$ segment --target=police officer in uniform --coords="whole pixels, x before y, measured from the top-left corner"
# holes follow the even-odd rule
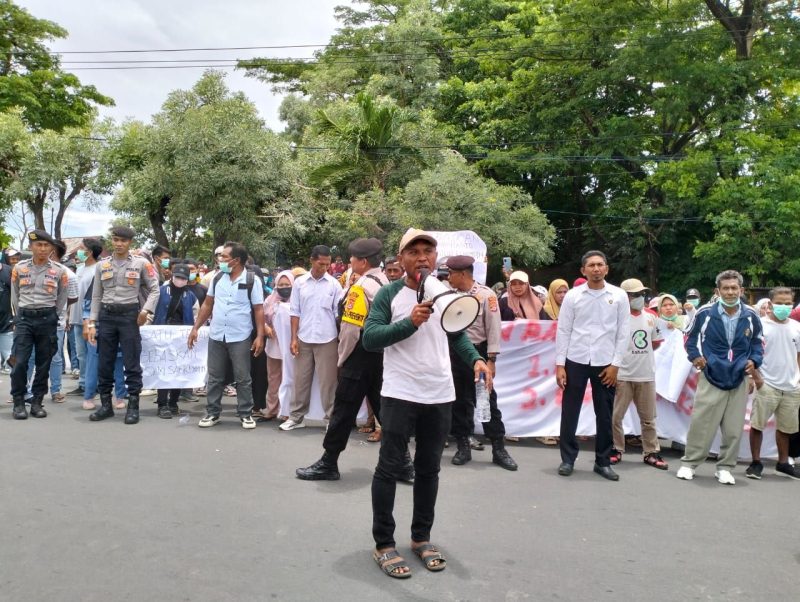
[[[111,230],[113,255],[97,263],[88,326],[90,343],[98,345],[98,389],[102,406],[90,416],[90,420],[99,421],[113,416],[112,391],[114,384],[114,365],[118,347],[122,349],[125,381],[129,396],[125,424],[136,424],[139,420],[139,397],[142,387],[142,371],[140,363],[141,339],[139,328],[155,310],[159,296],[158,276],[153,265],[144,258],[133,256],[129,251],[135,231],[127,227],[116,227]]]
[[[58,316],[66,308],[68,297],[68,277],[65,267],[49,258],[55,247],[55,239],[43,230],[35,230],[27,234],[33,258],[17,262],[11,274],[11,304],[16,316],[12,355],[16,359],[11,375],[11,393],[13,400],[13,415],[15,419],[26,419],[25,395],[27,386],[28,368],[31,353],[35,350],[35,374],[32,386],[31,415],[37,418],[45,418],[47,414],[42,405],[48,386],[48,377],[52,358],[57,350],[57,336]]]
[[[337,463],[339,455],[345,448],[363,400],[367,397],[376,416],[380,418],[380,397],[383,369],[383,352],[367,352],[361,344],[362,330],[370,305],[380,288],[390,282],[380,268],[382,243],[376,238],[358,238],[349,245],[350,263],[353,273],[361,275],[344,295],[338,349],[339,376],[332,413],[323,443],[325,451],[320,460],[308,467],[296,469],[296,476],[303,480],[338,480],[340,476]],[[413,465],[408,465],[407,470],[413,472]],[[413,478],[410,472],[406,479]]]
[[[501,319],[496,295],[491,289],[475,281],[473,277],[474,258],[467,256],[453,256],[446,261],[449,272],[449,282],[453,289],[475,296],[480,302],[480,312],[478,318],[466,331],[468,337],[478,352],[488,363],[494,376],[496,356],[499,352],[501,328]],[[474,412],[476,403],[474,375],[473,368],[464,363],[451,347],[451,365],[456,393],[456,399],[453,405],[452,432],[456,438],[458,449],[452,460],[454,465],[463,465],[471,460],[471,451],[469,439],[474,427]],[[504,445],[505,430],[500,410],[498,409],[496,392],[493,388],[490,394],[491,420],[482,424],[484,433],[492,444],[492,462],[508,470],[517,470],[517,465],[508,453]]]

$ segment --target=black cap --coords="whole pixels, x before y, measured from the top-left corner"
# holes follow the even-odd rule
[[[376,238],[357,238],[350,243],[349,248],[350,255],[357,258],[363,258],[370,257],[380,254],[383,248],[381,241]]]
[[[464,255],[456,255],[458,256],[453,256],[447,259],[446,264],[449,269],[455,271],[461,271],[466,270],[473,266],[474,262],[475,261],[473,257]]]
[[[686,291],[686,298],[695,297],[699,298],[701,296],[699,291],[697,289],[691,288]]]
[[[117,237],[126,239],[131,240],[135,237],[135,230],[129,227],[121,226],[116,226],[111,229],[111,235]]]
[[[188,265],[184,263],[181,263],[173,265],[172,270],[172,276],[188,280],[190,271]]]
[[[56,240],[49,234],[44,230],[36,229],[28,233],[28,239],[30,243],[40,241],[46,242],[53,245],[56,245]]]

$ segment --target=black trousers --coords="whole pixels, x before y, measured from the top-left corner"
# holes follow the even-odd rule
[[[177,406],[182,389],[157,389],[157,404],[159,407],[164,406],[175,407]]]
[[[789,436],[789,457],[800,457],[800,432],[790,435]]]
[[[266,402],[268,383],[266,353],[266,337],[264,337],[265,348],[258,356],[251,356],[251,384],[254,410],[265,410],[267,406]]]
[[[129,395],[139,395],[142,388],[142,370],[140,362],[141,350],[141,337],[137,320],[139,310],[137,305],[125,306],[117,306],[113,309],[101,308],[99,315],[97,336],[98,354],[98,391],[101,395],[111,395],[114,384],[114,367],[118,349],[122,350],[125,384]]]
[[[411,434],[415,434],[416,448],[414,457],[415,477],[413,488],[413,512],[411,528],[411,539],[415,542],[429,541],[438,491],[440,464],[445,441],[451,425],[452,403],[425,404],[384,397],[381,406],[382,437],[378,463],[372,482],[373,534],[377,549],[395,546],[394,532],[396,524],[393,515],[397,479],[405,473],[407,442]]]
[[[359,410],[365,397],[369,400],[375,416],[381,421],[380,412],[381,408],[380,393],[382,385],[383,363],[383,353],[365,352],[360,342],[339,370],[338,382],[328,428],[323,441],[323,447],[328,453],[337,457],[345,449]]]
[[[456,437],[469,437],[474,431],[474,415],[476,404],[476,392],[474,378],[474,368],[466,364],[451,348],[451,369],[454,383],[456,398],[453,404],[453,413],[451,434]],[[505,435],[505,430],[501,412],[497,406],[497,392],[493,389],[490,394],[490,421],[483,423],[484,434],[491,440],[502,439]],[[483,359],[487,360],[487,342],[474,346]]]
[[[57,337],[58,318],[55,308],[43,310],[30,310],[20,309],[16,320],[11,355],[16,359],[11,374],[11,393],[13,400],[22,401],[26,395],[28,376],[28,365],[32,351],[35,349],[35,374],[31,389],[34,400],[41,403],[48,390],[48,380],[51,361],[58,348]]]
[[[612,430],[612,414],[615,391],[615,387],[607,387],[601,383],[599,375],[608,366],[592,366],[573,362],[567,359],[565,363],[567,384],[563,394],[560,433],[560,448],[562,461],[571,464],[575,463],[579,449],[576,437],[576,431],[585,393],[587,381],[591,382],[593,403],[596,416],[596,455],[595,462],[600,466],[610,466],[609,456],[613,445]]]

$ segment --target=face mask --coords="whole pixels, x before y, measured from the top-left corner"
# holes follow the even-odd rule
[[[170,259],[161,259],[160,262],[161,267],[165,269],[168,269],[170,266]]]
[[[789,318],[790,314],[792,310],[792,307],[788,305],[773,305],[772,310],[775,317],[778,321],[783,321]]]
[[[670,322],[674,322],[677,318],[677,315],[669,316],[662,316],[664,315],[660,316],[666,321]]]
[[[186,286],[188,282],[186,279],[173,277],[172,280],[172,284],[177,288],[182,288]]]
[[[736,307],[740,304],[740,300],[738,297],[735,302],[731,303],[729,303],[725,302],[721,297],[718,302],[723,305],[725,307],[732,308]]]
[[[686,301],[696,308],[699,306],[700,299],[698,298],[691,298]]]
[[[190,272],[189,277],[189,281],[192,282],[196,280],[197,278],[197,273],[195,272]]]
[[[229,262],[220,262],[219,265],[219,270],[224,273],[229,274],[230,274],[232,270],[229,264]]]
[[[644,307],[645,301],[644,297],[637,297],[629,300],[631,309],[635,311],[641,311]]]
[[[275,289],[282,300],[288,300],[290,297],[292,289],[292,287],[279,287]]]
[[[76,257],[80,263],[85,263],[85,262],[88,258],[88,253],[82,249],[78,249],[76,253]]]

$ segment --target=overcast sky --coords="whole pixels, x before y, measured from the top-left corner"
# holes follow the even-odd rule
[[[335,5],[348,4],[348,0],[122,0],[15,0],[36,17],[52,20],[68,30],[69,37],[51,44],[54,51],[71,51],[240,47],[315,44],[326,44],[337,25],[333,11]],[[62,57],[65,69],[78,75],[83,83],[95,85],[99,91],[115,99],[116,106],[102,109],[101,114],[120,121],[128,117],[145,120],[158,111],[170,90],[190,88],[202,74],[203,69],[121,70],[81,70],[77,68],[102,65],[80,65],[70,61],[110,60],[229,59],[271,56],[298,57],[311,55],[313,48],[288,49],[104,55],[70,54]],[[272,94],[269,86],[244,76],[241,72],[228,69],[227,83],[232,89],[243,91],[256,105],[267,124],[276,131],[282,129],[277,113],[281,98]],[[101,233],[107,229],[110,214],[96,211],[88,212],[77,206],[66,213],[64,236],[76,236]]]

